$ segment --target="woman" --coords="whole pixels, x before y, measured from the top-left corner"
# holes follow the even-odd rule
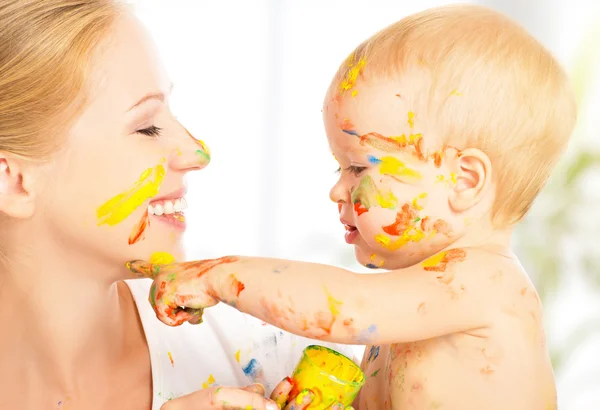
[[[90,409],[99,408],[157,409],[171,398],[191,395],[168,402],[171,409],[266,407],[275,403],[265,400],[261,386],[219,389],[213,386],[242,386],[256,382],[271,387],[290,372],[308,340],[296,338],[244,316],[225,306],[209,310],[202,325],[171,328],[159,323],[147,301],[150,280],[132,280],[124,264],[126,260],[145,259],[158,250],[182,259],[184,175],[208,165],[208,149],[192,137],[169,111],[170,82],[156,56],[153,45],[137,20],[115,0],[3,0],[0,6],[0,292],[1,351],[6,352],[0,362],[0,409]]]

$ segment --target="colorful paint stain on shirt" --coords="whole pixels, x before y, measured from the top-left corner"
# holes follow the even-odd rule
[[[206,389],[215,385],[216,381],[213,375],[214,374],[210,374],[208,378],[204,383],[203,381],[202,388],[205,389]]]
[[[172,354],[169,350],[168,353],[167,351],[168,355],[171,365],[174,367],[174,361],[172,355]]]
[[[145,170],[131,189],[112,198],[98,208],[97,213],[98,225],[103,225],[105,224],[113,226],[124,220],[147,200],[157,195],[165,175],[165,169],[163,165],[157,165],[156,167]]]
[[[250,378],[254,382],[259,381],[264,378],[263,368],[259,362],[253,357],[242,369],[245,375]]]
[[[440,252],[427,259],[420,264],[426,271],[445,272],[449,264],[457,262],[464,261],[466,256],[466,252],[462,249],[451,249],[447,251]]]
[[[240,363],[241,357],[241,350],[237,350],[237,352],[235,354],[235,359],[237,363]]]

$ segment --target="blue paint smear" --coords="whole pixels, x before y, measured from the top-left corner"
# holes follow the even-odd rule
[[[341,130],[344,132],[350,135],[351,135],[355,136],[360,137],[360,136],[357,131],[353,130]]]
[[[358,340],[359,344],[368,344],[372,337],[373,336],[377,333],[377,329],[376,325],[372,324],[366,329],[361,331],[358,337]]]
[[[243,371],[246,376],[254,379],[258,377],[262,369],[260,365],[257,360],[253,358],[250,361],[246,366],[242,368]]]
[[[368,264],[364,266],[368,267],[366,268],[373,269],[377,269],[379,268],[375,265],[371,263]]]
[[[377,359],[380,350],[380,346],[371,346],[367,362],[370,362]]]
[[[369,162],[373,164],[378,164],[382,162],[380,159],[374,156],[369,155],[368,158]]]

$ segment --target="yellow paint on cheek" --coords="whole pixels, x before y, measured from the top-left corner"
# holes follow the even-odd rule
[[[380,173],[384,175],[388,175],[397,177],[406,178],[413,180],[418,180],[422,178],[421,174],[417,171],[407,167],[405,163],[394,157],[389,156],[380,158],[381,163],[380,166]]]
[[[421,193],[417,198],[413,199],[412,206],[417,210],[421,210],[424,208],[417,202],[421,199],[425,199],[427,197],[427,193]]]
[[[391,238],[384,234],[377,234],[375,237],[376,242],[391,251],[395,251],[399,249],[407,244],[411,242],[419,242],[427,237],[425,233],[421,229],[415,228],[409,228],[396,240],[392,241]]]
[[[378,193],[376,196],[376,199],[378,203],[382,208],[389,209],[393,209],[397,206],[398,200],[391,191],[387,194]]]
[[[165,175],[165,169],[163,165],[157,165],[156,167],[150,168],[143,172],[139,179],[131,189],[112,198],[97,209],[98,226],[105,224],[113,226],[123,221],[140,206],[147,200],[157,195]]]
[[[167,265],[172,263],[175,262],[175,257],[172,255],[166,252],[156,252],[151,255],[150,259],[150,263],[152,264],[161,265]]]
[[[408,121],[409,126],[411,129],[414,128],[414,119],[415,115],[414,112],[410,111],[408,111],[408,118],[407,123]]]

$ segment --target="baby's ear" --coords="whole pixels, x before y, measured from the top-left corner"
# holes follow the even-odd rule
[[[478,149],[470,148],[461,151],[456,159],[458,163],[456,174],[456,182],[449,198],[449,203],[453,211],[458,213],[466,211],[479,203],[489,191],[492,185],[492,169],[491,162],[488,156]]]
[[[30,217],[34,214],[35,196],[31,189],[29,183],[31,179],[25,169],[26,167],[24,163],[0,152],[0,212],[14,218],[21,218],[25,219]]]

